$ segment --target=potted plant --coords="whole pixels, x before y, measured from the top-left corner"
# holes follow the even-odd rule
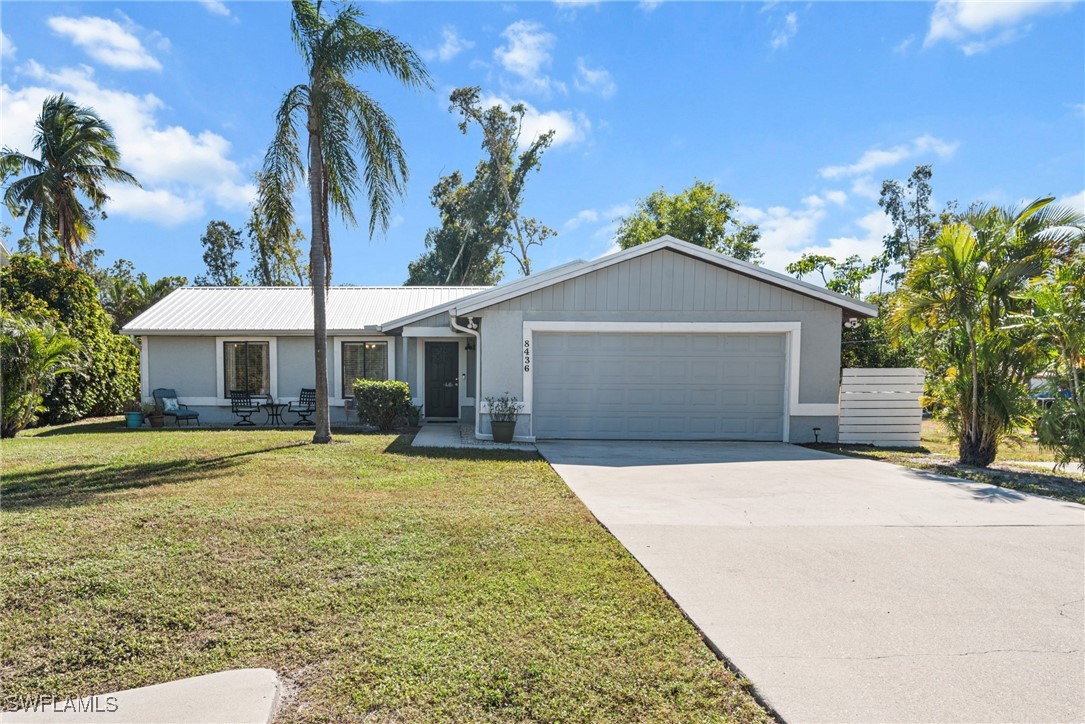
[[[505,443],[512,442],[517,420],[524,406],[517,398],[507,392],[499,397],[489,397],[485,398],[488,406],[492,432],[494,442]]]
[[[124,406],[125,424],[126,428],[135,429],[141,427],[144,417],[143,412],[143,408],[139,400],[132,399],[125,402]]]
[[[152,404],[146,404],[144,407],[144,415],[152,428],[162,428],[164,425],[164,414],[162,409],[156,402]]]

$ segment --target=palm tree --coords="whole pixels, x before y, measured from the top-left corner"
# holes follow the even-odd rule
[[[1053,198],[1042,198],[1022,209],[973,208],[958,223],[946,224],[912,261],[897,297],[892,319],[897,326],[928,332],[938,338],[927,348],[926,361],[932,372],[932,392],[958,437],[960,458],[962,464],[984,467],[994,461],[1000,440],[1014,431],[1028,408],[1027,381],[1044,362],[1044,355],[1021,327],[1007,324],[1025,306],[1021,294],[1069,248],[1069,239],[1082,233],[1082,215],[1050,205]]]
[[[297,180],[307,171],[312,224],[310,243],[310,277],[312,281],[317,402],[314,443],[331,442],[327,372],[326,295],[331,278],[331,249],[328,228],[329,211],[332,206],[348,224],[357,224],[351,199],[359,189],[359,171],[369,204],[369,234],[388,228],[393,196],[402,193],[408,174],[405,156],[393,122],[374,99],[351,83],[352,74],[366,70],[385,71],[409,87],[429,87],[428,74],[414,50],[387,32],[362,25],[363,14],[350,4],[328,19],[321,13],[321,1],[294,0],[292,24],[293,37],[307,66],[308,80],[287,91],[277,113],[275,135],[265,157],[258,202],[273,238],[287,238],[294,223],[293,194]],[[307,168],[299,144],[299,124],[303,122],[308,138]]]
[[[10,438],[35,421],[39,412],[43,411],[42,399],[57,375],[74,370],[81,347],[62,326],[55,326],[50,322],[0,311],[0,376],[4,390],[0,428],[0,437]]]
[[[27,216],[23,232],[30,237],[32,227],[37,226],[37,241],[42,254],[51,253],[54,243],[61,255],[71,260],[76,259],[83,244],[94,237],[94,219],[109,198],[102,185],[107,181],[140,185],[132,175],[117,166],[120,156],[111,128],[92,108],[79,106],[62,94],[46,98],[37,122],[33,145],[41,158],[34,158],[5,146],[0,157],[0,170],[4,179],[28,170],[30,174],[12,182],[5,191],[4,201],[13,217]],[[89,211],[82,203],[80,194],[90,201]]]

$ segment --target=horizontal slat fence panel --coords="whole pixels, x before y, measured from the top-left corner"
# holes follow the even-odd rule
[[[839,442],[853,444],[875,444],[883,446],[915,447],[920,445],[922,414],[920,403],[925,375],[923,370],[915,368],[883,369],[875,368],[848,368],[843,370],[840,394]]]

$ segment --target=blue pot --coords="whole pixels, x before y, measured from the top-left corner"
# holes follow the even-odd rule
[[[143,413],[138,411],[134,412],[125,412],[126,427],[131,429],[140,428],[143,422]]]

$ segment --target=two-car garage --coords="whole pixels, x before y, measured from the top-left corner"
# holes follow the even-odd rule
[[[778,441],[784,439],[786,368],[786,335],[780,334],[626,333],[619,332],[548,332],[533,335],[534,354],[533,399],[534,435],[539,438],[689,440],[693,439]]]

